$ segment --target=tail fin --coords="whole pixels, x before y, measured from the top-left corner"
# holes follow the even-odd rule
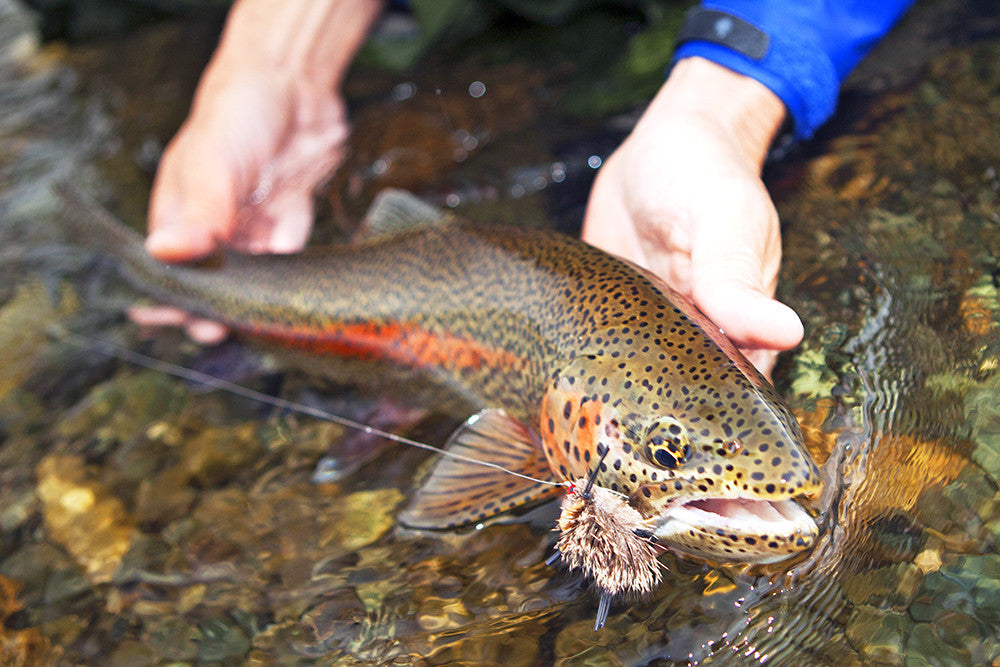
[[[79,190],[69,183],[64,181],[55,184],[54,188],[64,203],[64,210],[68,223],[66,229],[68,237],[74,242],[84,247],[112,255],[130,265],[138,263],[142,266],[151,260],[145,250],[142,236],[129,228],[116,218],[93,197]]]
[[[159,261],[146,252],[143,237],[116,218],[94,198],[65,182],[60,182],[53,187],[65,203],[64,209],[67,221],[66,232],[70,240],[82,246],[109,256],[125,279],[135,288],[152,296],[181,307],[197,310],[198,303],[185,303],[183,299],[179,299],[178,280],[184,272],[176,267]]]

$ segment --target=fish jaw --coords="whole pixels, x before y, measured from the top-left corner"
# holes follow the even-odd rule
[[[687,500],[675,499],[668,503],[657,516],[654,534],[662,545],[686,554],[713,561],[735,561],[759,564],[774,563],[791,557],[813,546],[818,538],[819,530],[814,518],[794,499],[771,500],[745,497],[725,498],[700,497]]]

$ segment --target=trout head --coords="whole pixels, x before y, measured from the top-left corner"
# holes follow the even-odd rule
[[[817,524],[797,500],[819,493],[819,472],[802,443],[798,424],[769,385],[756,383],[718,354],[699,368],[679,367],[655,352],[611,356],[605,353],[579,355],[549,382],[543,401],[540,427],[544,451],[552,469],[567,481],[587,476],[596,467],[596,485],[627,496],[627,502],[652,523],[660,544],[680,552],[715,561],[766,563],[782,560],[813,546],[818,534]]]

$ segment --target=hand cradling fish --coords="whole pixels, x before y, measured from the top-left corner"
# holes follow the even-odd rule
[[[564,493],[556,557],[593,580],[602,598],[597,627],[603,625],[612,595],[650,593],[661,581],[657,555],[665,549],[713,562],[771,563],[810,549],[818,537],[817,523],[798,501],[818,494],[820,474],[803,445],[799,426],[777,393],[718,329],[686,299],[642,270],[573,238],[551,232],[478,225],[441,212],[407,193],[387,190],[375,201],[363,225],[364,234],[350,245],[310,249],[300,255],[250,256],[228,253],[212,266],[163,265],[145,253],[141,237],[118,222],[87,196],[63,185],[70,221],[116,259],[126,280],[155,298],[224,323],[239,335],[296,350],[318,360],[332,356],[404,367],[458,397],[472,415],[454,434],[398,521],[414,529],[447,529],[480,522],[507,511]]]

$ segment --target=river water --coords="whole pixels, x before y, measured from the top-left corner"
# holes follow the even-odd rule
[[[1000,662],[1000,151],[1000,28],[995,12],[972,5],[958,22],[936,3],[923,4],[851,81],[834,125],[766,172],[786,231],[781,296],[803,316],[806,341],[781,359],[775,376],[827,477],[823,540],[804,558],[762,571],[712,567],[666,555],[664,583],[651,599],[615,604],[605,630],[592,631],[596,599],[575,577],[544,565],[554,537],[544,517],[437,535],[407,533],[394,525],[426,454],[356,439],[341,428],[83,350],[57,334],[61,327],[357,418],[384,419],[394,406],[346,387],[316,387],[309,379],[235,343],[202,350],[174,332],[145,336],[121,316],[137,297],[89,254],[64,243],[54,182],[71,177],[139,227],[158,151],[181,119],[218,23],[198,16],[136,28],[117,40],[42,44],[32,15],[10,0],[0,0],[0,566],[0,664],[625,664],[968,665]],[[468,216],[576,231],[594,170],[636,119],[627,91],[641,90],[661,54],[635,41],[640,22],[635,16],[595,15],[549,34],[515,22],[475,52],[450,53],[406,75],[359,69],[347,84],[355,127],[351,156],[325,191],[317,239],[335,239],[351,228],[379,187],[402,186]],[[566,55],[574,44],[601,38],[628,56],[595,81],[581,74],[594,63]],[[314,478],[319,461],[356,456],[359,449],[374,449],[350,474]],[[452,425],[430,415],[406,434],[440,444]],[[669,30],[671,14],[644,17],[656,30]]]

